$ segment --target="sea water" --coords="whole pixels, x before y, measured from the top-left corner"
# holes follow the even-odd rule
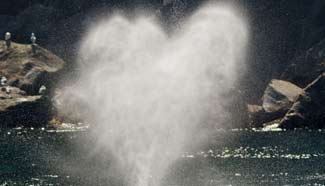
[[[161,185],[166,186],[252,186],[267,185],[271,186],[280,185],[325,185],[325,152],[324,143],[325,131],[309,131],[263,132],[248,130],[218,130],[206,145],[192,151],[183,151],[172,166],[168,169],[168,173],[163,176]],[[55,131],[19,129],[0,132],[0,185],[6,186],[23,185],[47,186],[51,185],[60,186],[78,186],[101,185],[106,186],[123,185],[122,180],[117,177],[106,178],[106,174],[102,174],[114,158],[108,156],[105,164],[100,164],[87,153],[87,147],[95,143],[95,139],[91,142],[84,144],[84,148],[76,148],[75,144],[83,140],[84,136],[88,136],[91,131]]]

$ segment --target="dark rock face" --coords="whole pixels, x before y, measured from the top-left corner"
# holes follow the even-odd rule
[[[280,124],[280,128],[286,128],[290,129],[295,128],[302,128],[306,127],[311,128],[323,128],[325,125],[325,106],[324,108],[325,102],[325,72],[314,81],[306,87],[304,93],[302,93],[294,104],[283,119]]]
[[[41,69],[37,68],[32,68],[31,70],[27,72],[25,76],[20,80],[15,80],[12,84],[16,85],[17,86],[23,90],[29,93],[34,95],[37,94],[39,89],[42,85],[43,84],[48,84],[44,81],[46,81],[47,72]]]
[[[31,45],[25,45],[12,42],[11,46],[8,50],[4,41],[0,41],[0,77],[6,77],[8,83],[0,86],[0,121],[1,119],[0,127],[31,126],[42,126],[47,124],[51,115],[51,102],[49,96],[51,95],[40,95],[40,88],[42,87],[42,91],[43,93],[45,88],[50,89],[54,86],[58,76],[64,67],[65,62],[58,57],[46,50],[38,46],[37,46],[35,54],[32,51]]]
[[[273,79],[269,84],[264,93],[262,100],[262,106],[254,105],[248,105],[248,112],[250,120],[250,125],[260,127],[264,123],[277,119],[285,115],[285,114],[290,108],[294,102],[303,91],[304,90],[291,83],[280,80]]]
[[[252,105],[248,104],[247,107],[248,114],[249,120],[249,125],[253,127],[258,127],[262,125],[264,123],[273,119],[269,119],[264,110],[262,106],[256,105]]]
[[[321,74],[325,71],[325,40],[323,40],[317,44],[309,49],[305,52],[295,58],[286,69],[280,78],[293,82],[298,85],[304,87],[306,86],[315,79]]]
[[[26,93],[18,88],[9,86],[7,87],[2,87],[2,90],[0,92],[0,118],[1,120],[0,127],[5,127],[28,126],[38,126],[38,127],[46,125],[50,117],[50,104],[48,98],[45,96],[40,95],[32,96],[26,95]],[[6,92],[6,90],[10,90],[10,93]]]
[[[56,20],[60,18],[60,11],[57,10],[53,8],[44,6],[39,4],[36,4],[29,7],[22,11],[17,15],[15,20],[8,23],[8,27],[7,30],[11,32],[12,32],[13,36],[14,39],[22,42],[29,42],[30,35],[32,32],[35,33],[42,43],[43,38],[47,38],[47,33],[52,30],[53,27],[55,26],[53,20]]]

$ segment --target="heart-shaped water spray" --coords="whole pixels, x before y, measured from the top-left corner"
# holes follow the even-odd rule
[[[79,57],[81,78],[80,82],[67,91],[67,100],[74,103],[81,102],[87,111],[83,115],[84,120],[95,125],[94,135],[97,139],[96,148],[102,153],[107,152],[115,158],[117,168],[125,175],[126,183],[131,186],[157,186],[169,167],[179,156],[186,146],[195,142],[195,136],[202,136],[203,123],[209,123],[222,124],[225,113],[222,105],[227,101],[226,94],[234,85],[239,76],[240,72],[245,66],[245,56],[248,37],[248,30],[246,21],[237,9],[230,6],[212,5],[210,4],[201,8],[182,24],[181,28],[171,35],[167,35],[161,27],[153,18],[140,17],[129,20],[122,16],[117,15],[99,22],[91,27],[81,43]]]

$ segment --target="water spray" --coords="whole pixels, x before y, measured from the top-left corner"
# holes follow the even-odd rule
[[[159,186],[162,178],[184,150],[199,140],[198,136],[208,135],[209,129],[204,124],[209,123],[217,126],[223,124],[227,113],[223,107],[227,102],[227,94],[235,84],[245,66],[246,47],[248,39],[248,29],[246,21],[240,12],[232,6],[210,4],[201,8],[185,21],[181,27],[173,34],[166,34],[164,30],[155,19],[139,16],[131,21],[120,14],[102,20],[91,27],[81,42],[79,54],[80,81],[66,89],[64,95],[66,108],[62,108],[62,112],[72,113],[79,110],[84,121],[93,125],[93,135],[96,139],[96,145],[90,151],[111,155],[119,170],[125,175],[127,185],[138,186]]]

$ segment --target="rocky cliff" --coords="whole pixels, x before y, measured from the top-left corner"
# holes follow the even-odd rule
[[[0,126],[3,127],[26,126],[46,126],[51,116],[51,91],[57,81],[61,71],[66,63],[61,59],[45,49],[37,45],[34,52],[31,45],[20,44],[12,42],[10,48],[7,47],[4,41],[0,41],[0,77],[1,81],[0,90],[0,115],[1,121]]]

